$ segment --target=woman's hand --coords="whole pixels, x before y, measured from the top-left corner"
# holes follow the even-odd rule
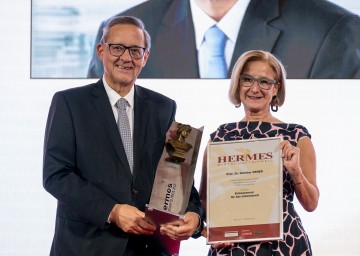
[[[234,245],[234,243],[230,242],[221,242],[217,243],[210,245],[215,249],[217,249],[223,247],[229,247]],[[207,236],[207,227],[204,227],[201,233],[202,236],[206,238]]]
[[[282,151],[283,164],[291,176],[295,184],[302,182],[303,178],[302,170],[300,164],[300,148],[294,146],[288,141],[285,140],[280,143],[280,148]]]
[[[305,210],[310,212],[315,210],[317,208],[319,196],[319,190],[317,186],[316,177],[316,156],[314,148],[310,138],[305,136],[298,140],[296,147],[292,146],[289,141],[282,141],[280,144],[280,148],[282,151],[283,164],[286,169],[291,177],[293,182],[296,195],[300,203],[304,208]]]

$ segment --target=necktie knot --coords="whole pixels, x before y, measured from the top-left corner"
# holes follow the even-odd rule
[[[129,104],[125,98],[121,98],[116,102],[116,106],[119,110],[124,111],[126,111],[126,106],[129,106]]]
[[[216,55],[218,56],[223,55],[226,39],[226,35],[216,26],[211,26],[213,27],[209,28],[205,34],[205,39],[207,43],[208,47],[212,49],[211,54]]]

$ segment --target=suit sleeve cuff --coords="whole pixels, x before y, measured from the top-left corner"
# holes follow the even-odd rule
[[[193,238],[197,238],[201,236],[201,232],[204,226],[204,223],[202,221],[200,216],[196,212],[192,212],[194,213],[198,216],[199,222],[199,224],[197,228],[191,237]]]

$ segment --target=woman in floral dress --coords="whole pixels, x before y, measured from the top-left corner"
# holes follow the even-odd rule
[[[238,60],[233,69],[229,94],[230,101],[237,107],[243,105],[245,116],[237,122],[223,124],[210,135],[210,141],[226,141],[283,136],[284,141],[279,145],[282,150],[283,164],[283,229],[284,236],[281,240],[257,242],[235,243],[220,243],[212,245],[209,250],[208,256],[218,256],[222,255],[237,256],[244,255],[271,256],[275,255],[294,256],[312,255],[311,244],[293,204],[294,194],[304,209],[310,212],[315,210],[318,204],[319,192],[316,181],[316,157],[310,134],[304,126],[292,123],[286,123],[273,116],[271,112],[275,112],[283,105],[285,97],[285,82],[286,72],[280,61],[269,52],[255,50],[244,53]],[[204,211],[206,206],[207,179],[206,175],[207,163],[207,157],[205,149],[202,177],[200,188],[200,195]],[[206,237],[206,228],[202,234]]]

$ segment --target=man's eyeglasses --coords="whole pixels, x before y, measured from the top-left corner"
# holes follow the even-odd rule
[[[142,47],[132,46],[128,47],[120,44],[112,44],[104,43],[102,44],[108,45],[110,54],[116,57],[121,57],[127,49],[131,57],[135,59],[139,59],[143,57],[146,50],[147,49]]]
[[[277,81],[265,78],[261,78],[257,79],[253,77],[246,75],[240,75],[240,81],[242,86],[245,87],[251,87],[254,83],[256,81],[258,85],[261,89],[268,90],[275,84],[279,84],[278,83]]]

